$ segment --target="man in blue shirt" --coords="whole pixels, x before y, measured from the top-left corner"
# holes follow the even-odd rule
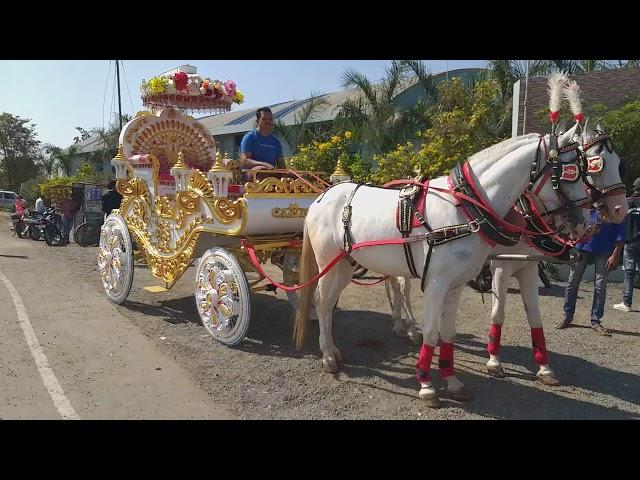
[[[266,106],[257,110],[256,115],[256,128],[246,134],[241,141],[241,154],[242,168],[255,170],[279,168],[286,168],[283,155],[282,146],[279,140],[271,133],[273,129],[273,118],[271,110]]]
[[[621,256],[625,234],[625,223],[617,224],[604,223],[598,232],[583,243],[575,244],[580,256],[578,262],[572,265],[565,294],[564,311],[564,320],[555,327],[561,329],[569,327],[573,320],[579,286],[587,265],[593,263],[595,264],[594,295],[591,312],[591,321],[592,329],[603,336],[611,336],[608,330],[601,325],[601,319],[603,315],[606,297],[606,285],[609,272],[616,268]],[[598,223],[598,210],[591,210],[591,224]]]

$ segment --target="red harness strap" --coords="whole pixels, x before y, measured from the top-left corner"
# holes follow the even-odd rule
[[[302,285],[292,287],[284,285],[276,281],[265,272],[256,256],[255,249],[247,239],[242,239],[241,244],[246,250],[252,265],[259,273],[277,287],[287,291],[295,291],[308,286],[314,283],[323,276],[339,261],[348,255],[347,251],[342,250],[327,266],[312,279]],[[352,251],[360,248],[372,246],[391,245],[395,244],[399,245],[408,242],[405,238],[372,241],[368,241],[357,243],[352,246]],[[365,285],[371,285],[382,282],[387,277],[371,284],[360,284]]]

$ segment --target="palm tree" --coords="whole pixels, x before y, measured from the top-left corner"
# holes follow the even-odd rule
[[[417,132],[428,123],[426,111],[436,95],[431,77],[420,62],[404,61],[394,61],[386,70],[384,79],[377,85],[372,84],[367,77],[353,70],[346,71],[343,76],[343,87],[353,89],[358,95],[346,100],[340,107],[335,124],[352,132],[354,141],[358,142],[367,147],[369,155],[388,152],[398,145],[415,138]],[[395,97],[406,88],[408,82],[407,71],[413,71],[417,78],[418,84],[425,90],[422,97],[423,101],[413,108],[403,109],[394,102]]]
[[[324,96],[313,92],[310,97],[295,113],[293,125],[285,125],[282,120],[277,119],[274,126],[274,133],[284,139],[289,145],[294,153],[300,145],[310,143],[324,133],[322,127],[313,123],[315,116],[330,104]]]
[[[105,159],[113,158],[117,153],[120,130],[119,122],[117,118],[117,113],[116,118],[111,122],[109,124],[107,128],[95,128],[90,131],[93,137],[98,137],[97,148],[89,156],[89,160],[93,162],[100,163]],[[124,125],[132,119],[132,116],[127,114],[122,114],[122,124]]]
[[[52,150],[56,147],[51,144],[43,144],[38,154],[38,162],[44,174],[49,178],[53,176],[57,161],[55,157],[52,154]]]
[[[61,149],[60,147],[52,146],[48,149],[51,158],[55,161],[58,166],[62,168],[67,176],[71,175],[72,166],[74,157],[78,154],[78,146],[73,145],[65,149]]]

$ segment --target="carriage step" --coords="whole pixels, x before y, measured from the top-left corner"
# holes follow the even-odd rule
[[[156,293],[168,291],[168,289],[163,286],[157,285],[154,285],[150,286],[142,287],[146,290],[153,293]]]

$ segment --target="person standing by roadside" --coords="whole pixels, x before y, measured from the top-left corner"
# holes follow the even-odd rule
[[[636,271],[636,267],[640,266],[640,177],[633,182],[633,189],[631,194],[627,199],[629,212],[625,221],[625,242],[623,256],[624,281],[623,288],[623,302],[613,305],[613,308],[625,312],[631,312],[633,294]]]

